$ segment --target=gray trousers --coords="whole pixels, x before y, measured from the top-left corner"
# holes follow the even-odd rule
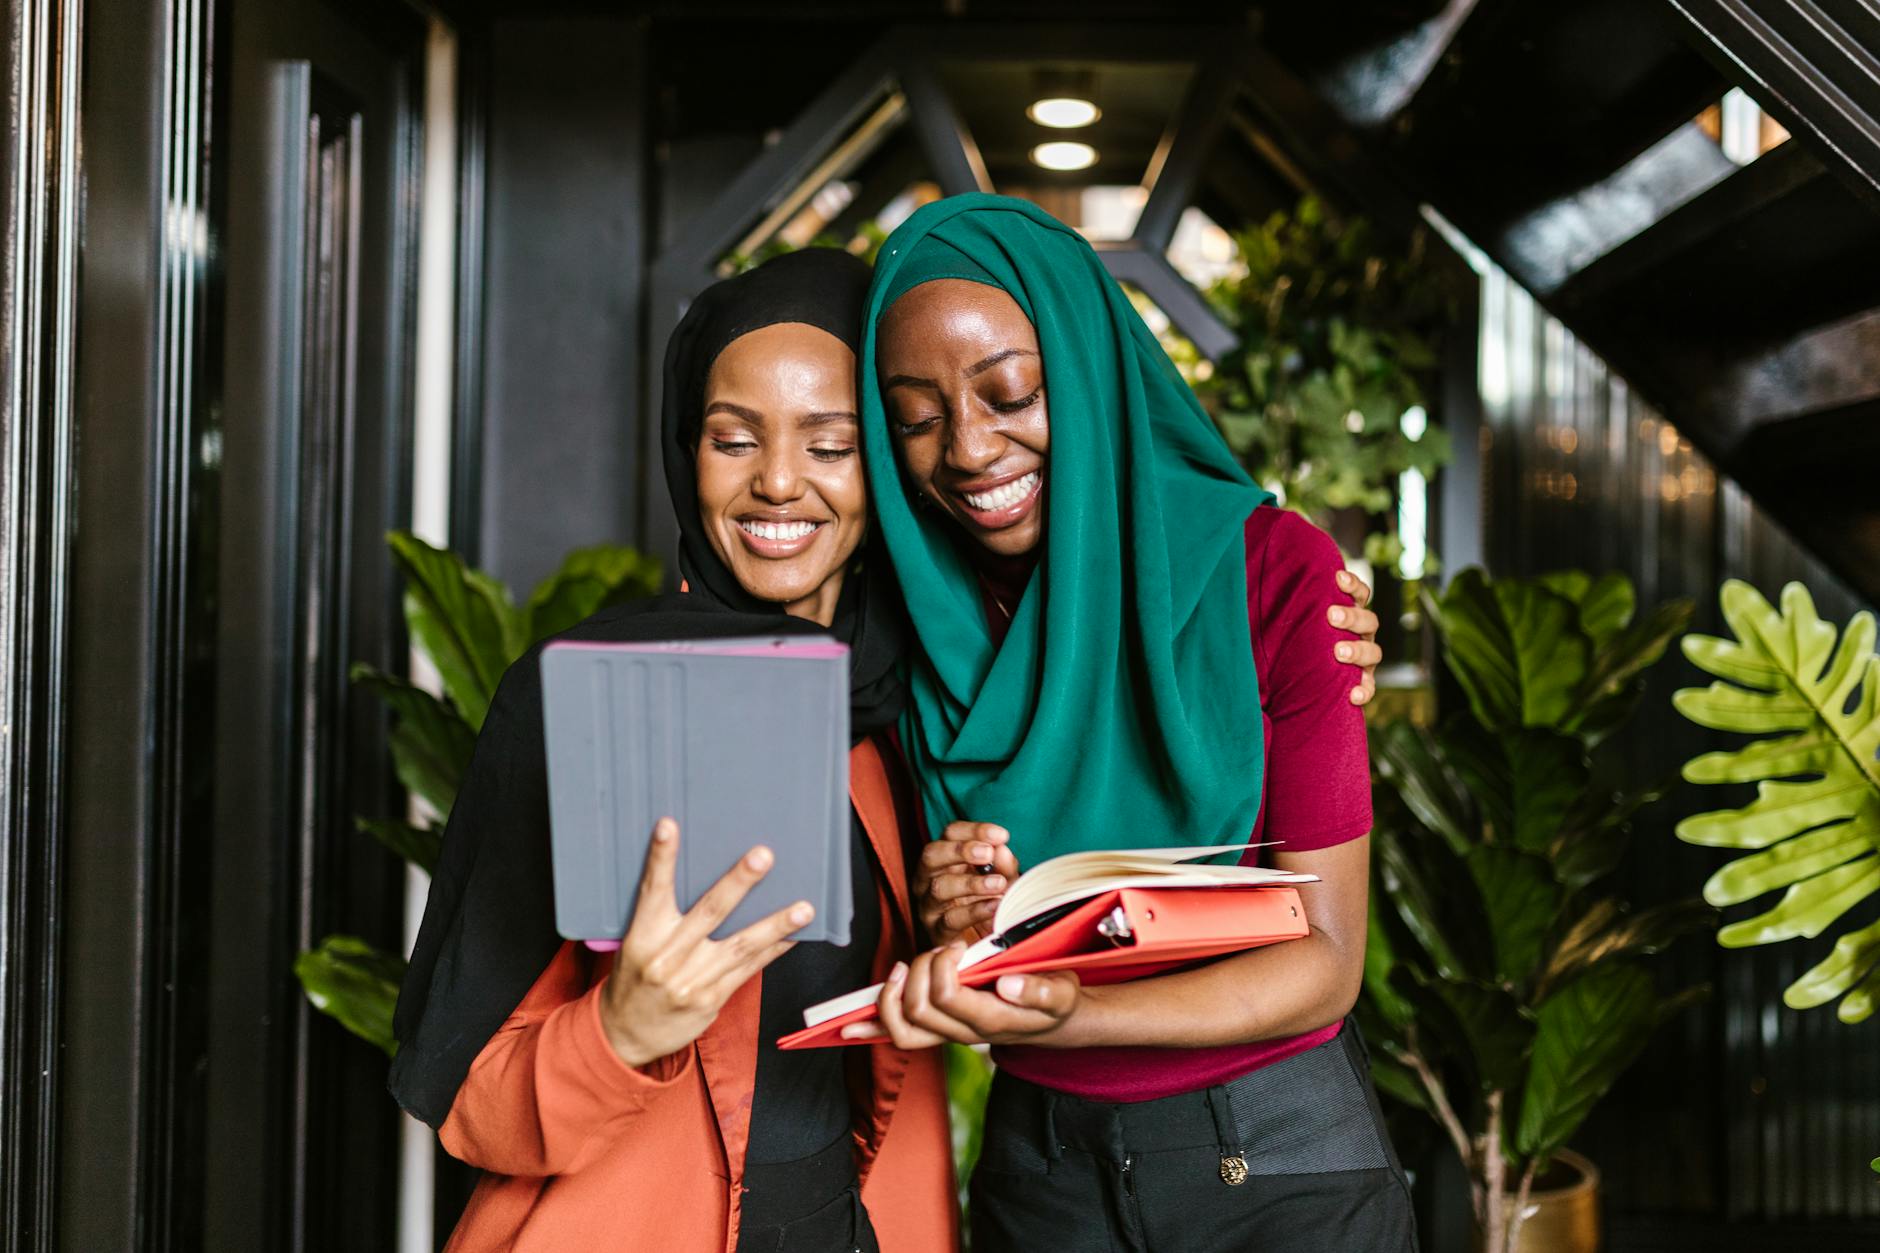
[[[971,1179],[969,1216],[974,1253],[1026,1250],[1071,1253],[1237,1253],[1254,1250],[1336,1250],[1340,1253],[1414,1253],[1416,1241],[1408,1186],[1384,1128],[1355,1024],[1348,1020],[1335,1040],[1216,1088],[1145,1102],[1109,1103],[1060,1094],[1005,1074],[996,1077],[988,1106],[981,1158]]]

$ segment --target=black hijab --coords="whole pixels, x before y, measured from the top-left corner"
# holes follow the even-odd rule
[[[555,928],[538,643],[511,667],[498,686],[446,827],[443,849],[393,1019],[398,1048],[388,1085],[401,1106],[433,1127],[442,1126],[471,1063],[550,962],[562,941]],[[664,467],[680,533],[679,567],[688,591],[603,610],[555,638],[570,640],[632,641],[712,638],[756,634],[815,634],[825,629],[748,595],[712,548],[699,517],[695,461],[707,374],[718,355],[741,335],[780,323],[803,323],[826,330],[859,352],[863,304],[869,279],[868,265],[840,250],[811,249],[785,255],[709,288],[693,303],[667,346],[661,431]],[[893,725],[904,698],[900,664],[905,627],[885,561],[868,559],[849,574],[829,632],[850,646],[852,659],[851,726],[857,738]]]

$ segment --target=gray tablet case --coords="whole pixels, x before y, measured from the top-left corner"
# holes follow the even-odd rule
[[[847,647],[826,638],[796,636],[640,644],[558,643],[541,653],[557,925],[562,936],[603,946],[622,937],[635,904],[653,824],[671,815],[681,827],[676,887],[680,909],[687,909],[754,844],[767,844],[776,855],[772,869],[714,934],[720,938],[804,898],[816,906],[816,917],[795,939],[847,945],[853,908],[848,783],[850,662]]]

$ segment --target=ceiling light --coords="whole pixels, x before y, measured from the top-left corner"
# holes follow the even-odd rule
[[[1088,100],[1072,97],[1049,97],[1034,101],[1026,110],[1027,116],[1034,122],[1051,128],[1068,129],[1088,126],[1100,118],[1101,112],[1095,104]]]
[[[1035,146],[1030,152],[1030,158],[1033,163],[1045,169],[1059,171],[1070,171],[1086,169],[1094,164],[1098,158],[1097,151],[1089,144],[1070,141],[1054,141]]]

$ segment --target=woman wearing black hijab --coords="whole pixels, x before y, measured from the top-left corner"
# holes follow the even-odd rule
[[[401,1044],[390,1083],[402,1106],[436,1128],[450,1153],[485,1170],[449,1250],[951,1250],[957,1238],[943,1074],[936,1055],[891,1049],[779,1051],[774,1045],[814,1002],[876,980],[918,951],[905,874],[908,841],[917,839],[903,765],[886,737],[902,705],[899,602],[878,564],[861,560],[867,521],[855,396],[855,360],[868,267],[843,252],[808,249],[711,287],[693,304],[667,350],[663,420],[664,463],[681,533],[682,592],[601,612],[558,638],[620,641],[826,631],[850,645],[853,657],[851,785],[856,896],[852,944],[789,946],[786,936],[808,918],[788,909],[718,943],[705,938],[770,864],[768,850],[754,850],[685,916],[672,905],[669,877],[680,835],[662,823],[634,921],[617,958],[561,941],[554,931],[538,649],[524,656],[500,684],[454,809],[394,1025]],[[737,762],[725,762],[727,786],[736,786]]]

